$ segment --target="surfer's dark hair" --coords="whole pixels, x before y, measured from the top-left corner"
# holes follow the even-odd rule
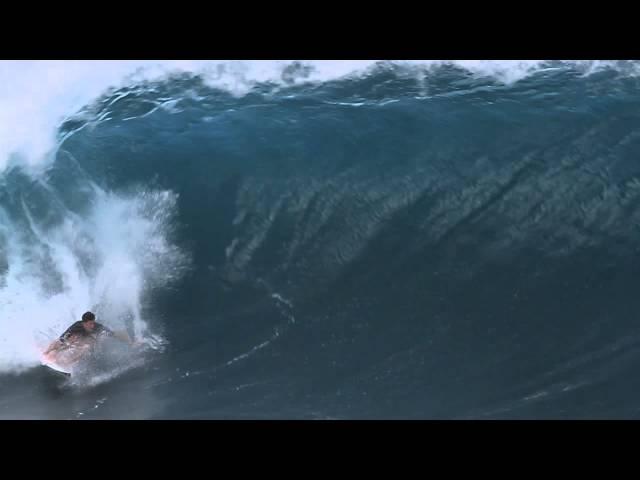
[[[88,311],[89,312],[85,312],[82,316],[82,322],[96,321],[95,320],[95,316],[92,312]]]

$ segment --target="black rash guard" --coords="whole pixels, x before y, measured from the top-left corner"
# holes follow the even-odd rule
[[[60,342],[65,343],[70,337],[74,336],[78,336],[86,339],[88,338],[97,339],[97,337],[103,334],[110,336],[113,336],[114,334],[111,330],[104,326],[96,322],[94,329],[91,331],[87,331],[83,326],[81,321],[77,321],[68,328],[59,338]]]

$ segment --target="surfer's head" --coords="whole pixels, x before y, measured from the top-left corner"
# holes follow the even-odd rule
[[[95,316],[92,312],[88,311],[89,312],[85,312],[82,316],[82,323],[85,328],[85,329],[92,330],[95,326]]]

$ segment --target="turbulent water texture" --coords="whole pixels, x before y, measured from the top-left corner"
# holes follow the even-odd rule
[[[639,411],[634,367],[640,362],[640,329],[636,280],[640,265],[640,71],[636,62],[463,62],[293,62],[140,62],[0,62],[0,418],[636,418]],[[135,351],[119,348],[106,369],[87,371],[68,382],[39,367],[39,349],[90,308],[104,324],[134,336],[143,346]]]

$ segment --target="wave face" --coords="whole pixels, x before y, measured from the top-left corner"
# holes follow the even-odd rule
[[[636,418],[635,366],[640,360],[639,298],[634,285],[640,266],[640,100],[637,62],[260,61],[250,62],[0,62],[0,337],[0,418]],[[39,349],[90,308],[106,325],[132,334],[147,347],[141,355],[61,388],[39,365]]]

